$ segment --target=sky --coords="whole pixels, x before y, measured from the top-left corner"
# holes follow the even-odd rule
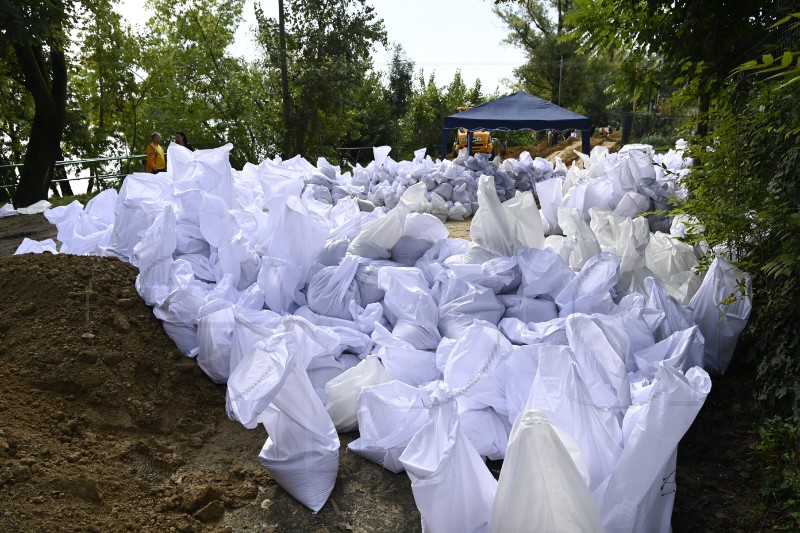
[[[513,69],[524,62],[524,55],[521,49],[502,43],[507,34],[505,27],[493,12],[494,0],[368,0],[382,19],[390,42],[402,45],[408,57],[414,61],[416,72],[423,68],[427,78],[434,70],[439,87],[449,83],[459,68],[466,85],[470,88],[479,77],[485,93],[492,93],[498,86],[502,92],[507,89],[506,81],[513,77]],[[255,23],[253,3],[258,1],[267,15],[277,18],[278,0],[246,0],[244,11],[244,23],[240,26],[231,53],[251,60],[254,49],[250,35]],[[132,24],[143,27],[150,13],[143,9],[143,0],[121,0],[117,10]],[[390,55],[380,45],[375,51],[374,64],[376,70],[385,70]]]

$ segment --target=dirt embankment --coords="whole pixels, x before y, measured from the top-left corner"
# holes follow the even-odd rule
[[[258,462],[257,455],[267,436],[263,429],[248,431],[225,416],[225,389],[210,382],[191,359],[184,357],[164,333],[158,320],[134,291],[135,268],[111,258],[41,255],[0,257],[0,292],[4,299],[0,320],[0,525],[1,531],[237,531],[419,531],[419,520],[407,476],[393,474],[345,450],[354,435],[344,435],[339,480],[329,503],[315,516],[280,489]]]

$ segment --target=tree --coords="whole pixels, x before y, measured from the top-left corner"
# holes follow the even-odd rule
[[[527,56],[527,62],[514,71],[525,90],[564,107],[587,114],[595,124],[609,121],[607,107],[614,100],[605,90],[611,85],[614,69],[612,63],[604,55],[593,55],[579,50],[578,44],[564,38],[568,34],[567,16],[576,7],[573,0],[527,0],[510,5],[495,6],[495,12],[507,26],[510,32],[506,41],[523,49]]]
[[[376,43],[387,44],[382,20],[376,17],[375,10],[363,0],[296,0],[286,4],[286,42],[291,99],[290,112],[290,131],[292,151],[306,155],[333,155],[336,147],[355,132],[360,106],[357,98],[369,78],[372,66],[371,57],[372,48]],[[265,59],[277,73],[280,66],[274,62],[280,57],[276,22],[261,15],[259,19],[259,41],[264,51]]]
[[[388,75],[388,86],[386,92],[386,98],[390,105],[393,114],[395,118],[399,118],[407,112],[409,99],[413,92],[413,76],[414,64],[406,55],[401,45],[396,44],[392,51],[392,57],[390,61]]]
[[[10,46],[14,52],[13,58],[16,81],[22,84],[31,97],[34,105],[34,112],[19,181],[13,200],[15,206],[20,207],[29,205],[47,197],[49,185],[54,175],[66,114],[67,84],[67,63],[65,51],[67,37],[65,29],[74,5],[59,0],[14,1],[3,0],[0,6],[0,40],[3,46]]]
[[[231,158],[233,166],[240,166],[249,161],[257,161],[273,148],[274,135],[264,135],[262,117],[273,109],[264,109],[265,84],[258,80],[259,72],[257,67],[231,55],[227,50],[234,40],[236,29],[241,21],[244,0],[199,0],[185,4],[175,4],[168,0],[150,0],[156,14],[147,24],[148,33],[140,65],[146,75],[147,93],[142,103],[143,124],[152,131],[185,131],[196,147],[218,146],[229,142],[233,144]]]
[[[733,5],[723,0],[698,1],[694,0],[575,0],[576,8],[567,17],[568,23],[574,27],[572,38],[586,50],[606,49],[615,52],[625,63],[632,64],[650,61],[654,57],[661,58],[661,72],[672,85],[679,86],[696,100],[699,113],[696,131],[701,135],[707,133],[707,116],[713,99],[722,88],[728,75],[742,60],[752,46],[751,37],[775,21],[774,13],[782,3],[778,0],[742,0]]]

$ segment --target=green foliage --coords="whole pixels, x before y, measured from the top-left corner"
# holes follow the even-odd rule
[[[260,83],[258,69],[247,65],[239,58],[233,57],[228,51],[242,17],[243,0],[220,2],[216,0],[198,0],[188,4],[176,4],[168,0],[150,0],[156,14],[147,24],[147,37],[139,59],[139,66],[146,74],[144,89],[146,93],[139,111],[145,135],[136,150],[141,152],[148,142],[150,132],[159,131],[168,139],[174,131],[185,131],[195,147],[203,148],[217,146],[230,142],[234,146],[231,157],[233,166],[240,166],[249,161],[256,161],[266,155],[271,137],[264,134],[258,116],[260,108],[268,98],[264,85]]]
[[[652,145],[656,152],[665,152],[674,148],[676,139],[675,138],[661,135],[647,135],[638,140],[639,143]]]
[[[308,157],[336,155],[335,148],[362,136],[361,128],[364,124],[361,102],[357,99],[366,90],[369,94],[373,85],[371,56],[373,45],[387,43],[382,19],[377,18],[374,8],[366,4],[365,0],[295,0],[286,4],[287,53],[290,90],[290,132],[292,151]],[[279,70],[277,22],[263,16],[257,15],[259,41],[264,51],[264,59],[274,73]],[[269,76],[271,90],[276,94],[281,94],[276,75]]]
[[[741,0],[733,10],[728,1],[718,0],[699,2],[692,0],[575,0],[576,8],[567,16],[567,22],[574,27],[571,36],[585,50],[607,50],[622,62],[625,75],[621,82],[628,85],[635,100],[641,87],[656,83],[678,88],[688,100],[694,100],[697,104],[699,115],[697,132],[706,134],[706,114],[711,109],[712,100],[724,87],[729,74],[738,64],[742,56],[750,50],[754,33],[767,28],[784,3],[779,0]],[[648,67],[653,64],[659,65],[655,72]]]
[[[590,117],[595,124],[609,123],[608,109],[616,99],[608,89],[613,83],[616,67],[606,54],[593,54],[580,50],[576,42],[565,39],[568,29],[565,18],[576,7],[573,1],[551,1],[527,0],[509,6],[495,7],[495,12],[507,26],[510,33],[506,41],[522,48],[527,56],[527,62],[514,71],[524,89],[528,92]]]
[[[389,103],[394,118],[398,118],[402,116],[407,112],[409,99],[413,92],[413,78],[414,64],[405,54],[401,45],[395,45],[393,49],[388,72],[388,85],[386,89],[386,99]]]
[[[752,446],[754,457],[764,465],[762,495],[768,501],[777,503],[783,513],[782,530],[797,530],[800,526],[800,456],[798,452],[800,448],[800,443],[797,426],[779,417],[774,417],[765,420],[762,426],[758,429],[760,440]]]
[[[692,194],[679,210],[697,217],[705,229],[705,237],[712,246],[723,245],[738,259],[741,267],[753,274],[756,299],[746,336],[750,346],[750,357],[756,362],[760,397],[770,407],[800,419],[800,301],[797,297],[800,284],[800,182],[797,177],[800,166],[800,108],[796,104],[800,96],[800,84],[785,83],[785,78],[768,77],[763,79],[750,75],[752,68],[742,68],[728,80],[727,90],[716,99],[716,106],[709,119],[714,133],[693,143],[692,154],[701,163],[685,180]]]

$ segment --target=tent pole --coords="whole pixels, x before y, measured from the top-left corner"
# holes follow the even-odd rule
[[[591,149],[590,145],[591,127],[590,125],[590,129],[581,131],[582,143],[582,152],[588,155]]]
[[[469,129],[468,128],[467,135],[467,145],[468,151],[467,156],[471,155],[473,136],[472,138],[473,131]]]
[[[448,151],[449,131],[447,128],[443,128],[442,138],[441,155],[441,160],[445,159]]]

